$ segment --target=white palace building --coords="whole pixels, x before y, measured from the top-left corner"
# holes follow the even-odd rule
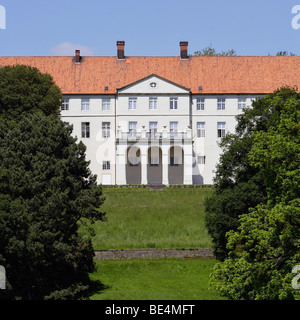
[[[180,55],[172,57],[129,57],[125,55],[125,41],[117,41],[117,55],[113,57],[83,57],[77,49],[73,57],[0,57],[0,66],[22,64],[36,67],[42,72],[51,74],[65,96],[61,108],[61,118],[68,125],[73,125],[73,134],[87,146],[86,156],[90,163],[90,169],[98,178],[98,183],[107,185],[144,184],[212,184],[215,171],[221,151],[218,142],[228,132],[234,132],[236,123],[235,117],[256,98],[271,92],[284,85],[299,86],[300,57],[242,57],[188,56],[188,42],[180,42]]]

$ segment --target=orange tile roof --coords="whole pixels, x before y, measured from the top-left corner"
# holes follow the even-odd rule
[[[251,93],[255,94],[272,92],[280,86],[287,85],[300,87],[300,57],[293,56],[289,57],[258,56],[228,57],[191,57],[187,60],[182,60],[178,57],[128,57],[124,60],[118,60],[114,57],[83,57],[80,64],[74,64],[74,57],[65,57],[54,56],[50,57],[0,57],[0,66],[22,64],[38,68],[41,72],[51,74],[64,94],[113,94],[118,89],[153,74],[157,75],[190,89],[192,93],[215,94],[228,94]],[[109,91],[104,91],[107,85]],[[202,91],[199,91],[199,86],[202,86]]]

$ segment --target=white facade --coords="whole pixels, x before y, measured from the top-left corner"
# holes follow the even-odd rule
[[[250,106],[252,100],[257,96],[245,95],[197,95],[191,94],[190,90],[155,75],[152,75],[139,81],[120,89],[113,95],[69,95],[64,96],[66,103],[62,106],[61,117],[63,121],[73,126],[73,134],[85,144],[87,148],[86,156],[90,162],[90,169],[98,178],[98,183],[105,184],[212,184],[216,165],[219,159],[220,151],[218,144],[222,136],[228,132],[234,132],[236,123],[235,116],[242,112],[243,107]]]

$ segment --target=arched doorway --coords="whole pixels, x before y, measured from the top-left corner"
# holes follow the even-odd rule
[[[169,163],[168,174],[169,184],[183,184],[184,182],[184,152],[182,148],[178,146],[172,146],[169,151]]]
[[[129,184],[141,184],[141,154],[140,149],[135,146],[132,146],[127,148],[127,152],[126,177],[126,183]]]
[[[148,159],[147,172],[147,176],[148,184],[162,184],[162,152],[160,147],[155,146],[148,148]]]

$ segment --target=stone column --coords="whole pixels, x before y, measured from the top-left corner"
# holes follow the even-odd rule
[[[192,143],[189,143],[184,145],[184,184],[193,184],[193,158],[192,147]]]
[[[148,183],[147,173],[148,157],[148,146],[141,146],[140,149],[141,168],[141,184],[143,185],[147,185]]]
[[[170,146],[168,145],[166,146],[162,146],[162,183],[165,185],[169,185],[169,178],[168,174],[169,168],[169,150]]]
[[[117,185],[125,185],[126,183],[126,173],[127,153],[127,145],[119,145],[117,146],[116,163],[116,181]]]

